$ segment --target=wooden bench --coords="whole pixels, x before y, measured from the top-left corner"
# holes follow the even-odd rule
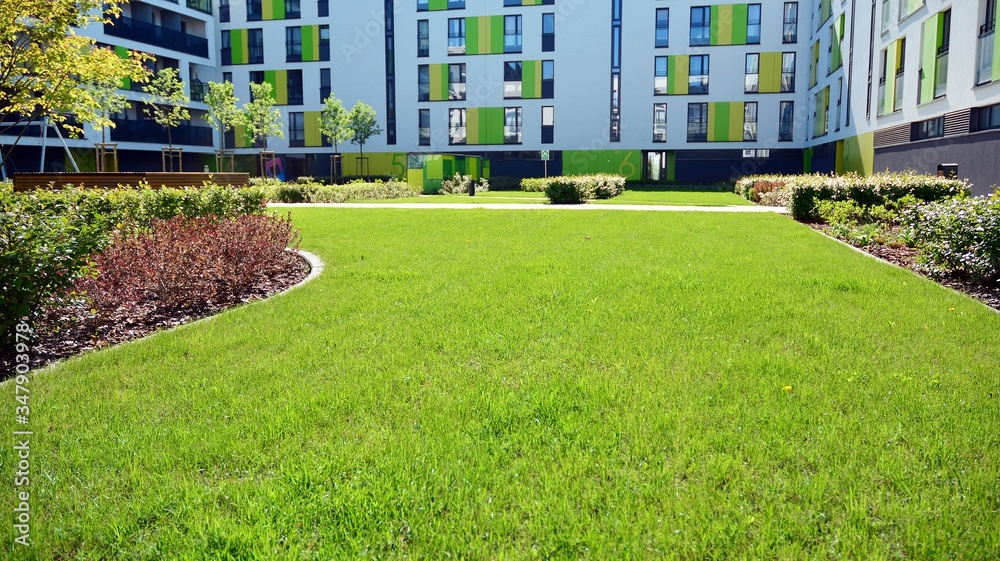
[[[162,188],[201,187],[205,181],[224,186],[243,187],[249,185],[249,173],[160,172],[137,172],[91,173],[83,173],[18,173],[12,175],[15,191],[25,191],[37,189],[61,189],[71,186],[83,188],[113,189],[118,187],[131,188],[138,188],[142,182],[146,182],[153,188]]]

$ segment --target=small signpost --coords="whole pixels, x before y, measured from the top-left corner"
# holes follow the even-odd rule
[[[545,176],[547,179],[547,172],[548,162],[550,158],[550,151],[548,150],[542,150],[541,153],[541,159],[543,160],[545,168]]]

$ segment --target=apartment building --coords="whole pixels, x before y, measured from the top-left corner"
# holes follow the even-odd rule
[[[242,101],[250,100],[249,83],[271,82],[282,116],[285,138],[269,140],[286,176],[328,176],[331,148],[317,127],[323,98],[334,92],[348,107],[361,100],[375,107],[384,132],[364,146],[371,174],[403,176],[422,155],[451,154],[482,157],[491,174],[521,176],[604,171],[639,179],[713,181],[751,173],[903,170],[936,172],[939,164],[958,164],[958,175],[971,179],[981,195],[999,182],[1000,100],[1000,51],[994,29],[997,0],[767,0],[726,4],[705,0],[243,0],[132,0],[118,25],[86,30],[104,44],[156,54],[158,67],[177,66],[191,91],[193,116],[181,143],[193,166],[214,165],[213,151],[222,140],[203,123],[204,105],[197,101],[206,81],[230,80]],[[126,166],[158,166],[162,132],[133,109],[121,117],[112,137],[128,155]],[[253,169],[255,148],[237,130],[226,143],[237,148],[241,168]],[[363,171],[354,145],[340,146],[347,176]],[[100,135],[93,131],[72,146],[83,152]],[[26,150],[16,165],[34,166]]]

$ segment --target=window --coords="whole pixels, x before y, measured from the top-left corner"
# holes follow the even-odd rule
[[[302,60],[301,28],[296,26],[297,27],[286,27],[286,62],[301,62]]]
[[[331,69],[325,68],[320,70],[320,98],[321,104],[329,97],[332,92],[331,83]]]
[[[896,71],[895,81],[896,81],[894,91],[895,95],[893,103],[893,112],[901,110],[903,98],[905,65],[906,38],[904,37],[898,40],[898,55],[899,65]]]
[[[973,110],[976,127],[976,131],[980,131],[996,129],[1000,129],[1000,104],[996,104],[990,106],[982,107]]]
[[[542,63],[542,86],[541,99],[550,99],[554,98],[554,61],[550,60],[544,60]]]
[[[319,17],[329,17],[329,0],[317,0],[318,14]]]
[[[465,100],[467,92],[466,75],[466,64],[449,64],[449,100]]]
[[[925,0],[899,0],[899,21],[903,20],[925,5]]]
[[[749,44],[760,44],[761,24],[761,4],[748,4],[747,36],[746,43]]]
[[[746,102],[744,105],[744,129],[743,140],[755,142],[757,141],[757,112],[758,106],[757,102]]]
[[[320,25],[318,29],[319,31],[319,61],[330,61],[330,36],[329,25]]]
[[[555,13],[544,13],[542,16],[542,52],[555,52]]]
[[[447,9],[465,9],[465,0],[447,0]],[[417,0],[417,11],[427,11],[430,9],[428,0]],[[441,8],[435,8],[435,10],[439,10]]]
[[[417,49],[417,56],[420,58],[429,57],[429,20],[420,20],[417,22],[418,26],[417,38],[418,42]]]
[[[430,110],[428,109],[418,109],[418,127],[419,129],[418,146],[431,146]]]
[[[656,56],[654,63],[654,95],[666,95],[668,92],[668,56]]]
[[[429,65],[418,65],[418,101],[430,101],[430,76]]]
[[[522,144],[522,109],[519,107],[509,107],[505,108],[504,127],[504,144]]]
[[[265,79],[265,75],[264,71],[249,71],[249,84],[260,84],[264,83]],[[254,99],[252,87],[249,91],[249,100],[253,101]]]
[[[883,34],[887,33],[890,21],[890,0],[882,0],[881,11],[881,33]]]
[[[230,22],[230,7],[229,0],[219,0],[219,18],[220,22]]]
[[[504,99],[522,97],[522,62],[518,61],[509,61],[504,63]]]
[[[300,0],[285,0],[285,19],[299,19],[301,16],[300,4]]]
[[[522,50],[522,19],[520,15],[509,15],[504,17],[504,53],[520,53]]]
[[[690,46],[704,46],[710,44],[711,7],[691,7]]]
[[[248,64],[262,64],[264,60],[263,51],[263,33],[262,29],[247,29],[248,39]]]
[[[287,70],[287,105],[303,105],[303,74],[301,69]]]
[[[794,101],[781,101],[779,108],[779,133],[778,140],[784,142],[793,141],[794,119]]]
[[[554,141],[554,106],[542,106],[542,116],[541,139],[541,143],[546,144],[552,144]]]
[[[305,144],[304,119],[304,113],[300,112],[288,112],[289,124],[289,147],[303,147]]]
[[[689,83],[688,94],[709,94],[709,55],[691,55],[689,61]]]
[[[464,18],[453,18],[448,20],[449,35],[448,50],[449,55],[460,54],[465,54],[466,50],[466,31],[465,27],[466,21]]]
[[[223,82],[227,82],[232,83],[233,77],[233,76],[232,72],[223,72],[222,75]]]
[[[654,104],[653,117],[653,143],[665,143],[667,138],[667,128],[666,124],[667,118],[667,104],[663,103]]]
[[[466,109],[461,108],[459,109],[450,109],[449,114],[449,144],[454,145],[463,145],[467,144],[466,113]]]
[[[784,5],[783,26],[782,43],[797,43],[798,12],[798,2],[786,2]]]
[[[247,0],[246,5],[247,21],[258,21],[262,19],[262,4],[261,0]]]
[[[913,123],[911,131],[911,141],[925,140],[944,136],[944,116]]]
[[[655,33],[655,47],[669,47],[669,8],[656,8]]]
[[[745,70],[745,93],[759,93],[759,53],[749,53],[746,55]]]
[[[782,53],[781,80],[781,84],[780,89],[781,93],[790,93],[795,91],[795,77],[796,55],[795,51]]]
[[[229,30],[221,30],[220,52],[221,64],[224,65],[232,65],[231,33]]]
[[[688,103],[688,119],[687,142],[707,142],[708,118],[708,103]]]

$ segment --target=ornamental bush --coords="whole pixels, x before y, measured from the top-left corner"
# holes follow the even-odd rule
[[[470,176],[456,173],[452,179],[446,179],[442,181],[442,186],[438,193],[441,194],[468,194],[471,188],[474,184],[476,192],[486,192],[490,190],[490,181],[484,178],[479,180],[475,180]]]
[[[343,185],[324,185],[316,183],[307,184],[289,183],[279,183],[270,185],[267,190],[267,198],[273,202],[288,203],[342,203],[351,200],[386,200],[416,196],[422,193],[421,189],[412,186],[405,182],[377,180],[373,182],[357,181]]]
[[[581,204],[594,197],[594,184],[581,176],[571,176],[554,178],[546,184],[545,193],[552,204]]]
[[[920,205],[904,213],[902,219],[906,230],[920,251],[920,266],[923,271],[934,276],[963,276],[979,280],[1000,281],[1000,191],[987,198],[970,198],[962,197]]]
[[[576,204],[584,202],[589,199],[609,199],[620,195],[625,189],[626,181],[624,177],[606,174],[596,174],[592,175],[584,175],[523,179],[521,183],[522,191],[533,192],[545,192],[552,203],[557,204]]]
[[[525,178],[521,180],[521,190],[527,192],[545,192],[546,188],[552,179],[556,178]]]

